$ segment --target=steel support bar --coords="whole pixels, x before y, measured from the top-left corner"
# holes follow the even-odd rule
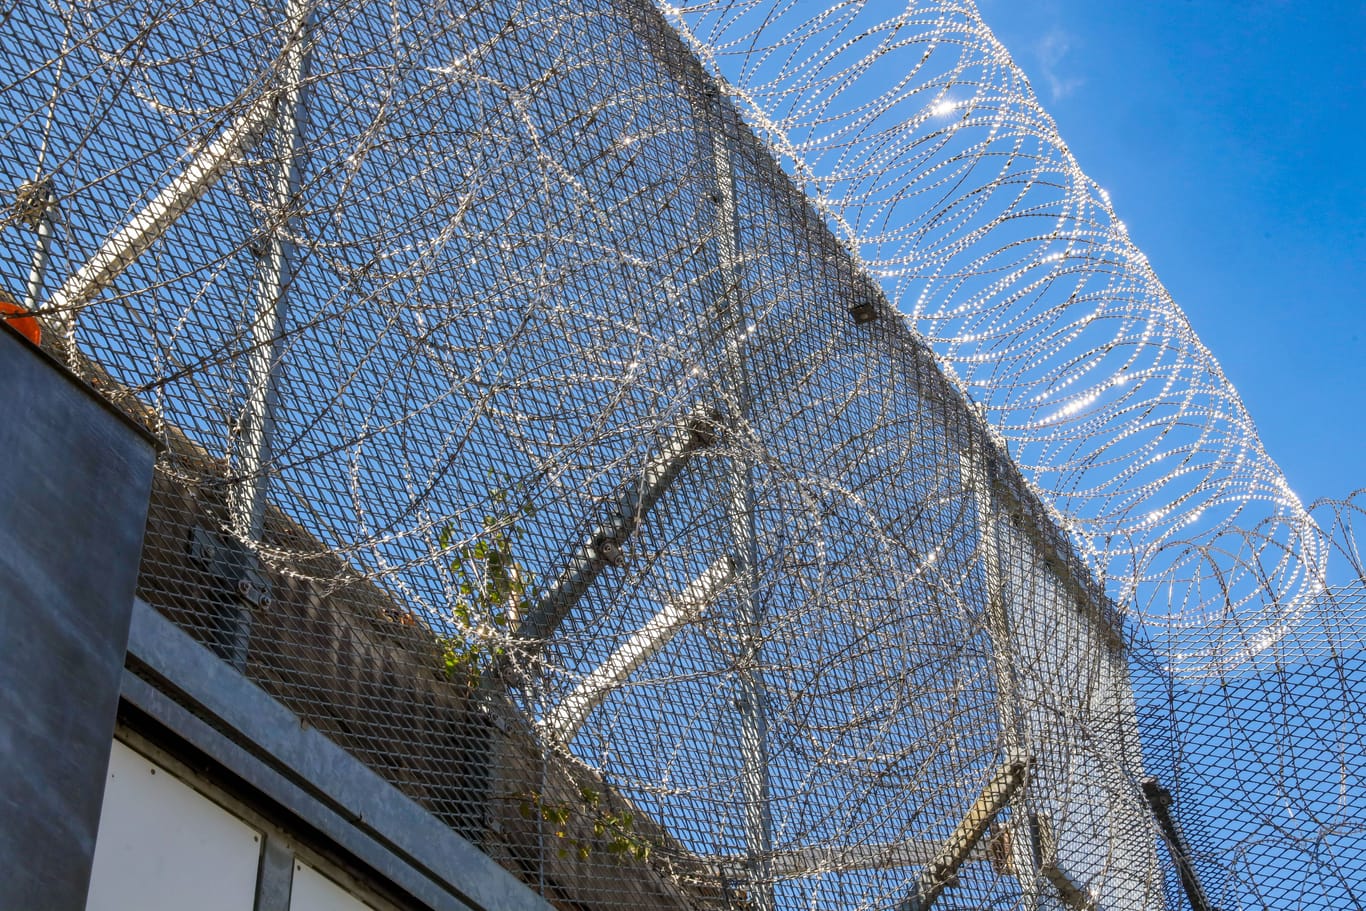
[[[921,871],[914,894],[902,905],[903,911],[928,911],[946,886],[954,880],[958,870],[970,857],[995,816],[1007,805],[1024,784],[1031,759],[1016,758],[1000,767],[935,856]]]
[[[735,563],[730,557],[721,557],[689,584],[682,594],[673,598],[573,690],[545,719],[543,726],[548,733],[564,742],[572,740],[595,708],[637,669],[656,655],[690,622],[698,617],[702,612],[735,577]]]
[[[1017,876],[1034,876],[1039,872],[1054,887],[1061,902],[1073,911],[1093,911],[1095,903],[1091,895],[1076,885],[1060,866],[1057,854],[1057,839],[1050,818],[1045,814],[1031,811],[1017,814],[1006,830],[1009,863],[1005,871]]]
[[[108,238],[96,253],[55,291],[43,308],[53,326],[64,336],[73,330],[76,313],[109,286],[213,186],[226,172],[240,161],[242,155],[261,140],[275,116],[275,96],[267,96],[256,102],[194,156],[189,165],[136,214],[124,227]]]
[[[770,872],[777,878],[790,878],[869,870],[885,870],[907,867],[925,866],[936,860],[940,852],[939,844],[919,839],[908,839],[897,842],[804,848],[774,851]],[[964,862],[977,862],[989,860],[989,855],[984,844],[979,844],[969,853]]]
[[[287,318],[293,261],[292,225],[301,190],[307,110],[307,83],[311,56],[308,0],[289,0],[285,23],[288,45],[282,77],[284,88],[276,121],[280,149],[270,207],[275,218],[256,272],[253,290],[252,344],[247,356],[247,398],[239,418],[234,449],[234,471],[239,479],[229,491],[228,504],[233,533],[246,541],[260,541],[268,492],[268,472],[276,407],[281,334]]]
[[[1142,790],[1156,820],[1176,866],[1180,881],[1193,911],[1214,911],[1196,873],[1188,845],[1170,811],[1173,801],[1170,792],[1159,784],[1156,778],[1149,777],[1142,780]]]
[[[277,835],[267,834],[263,837],[253,911],[289,911],[291,899],[293,876],[296,858],[292,845]]]
[[[1095,903],[1091,896],[1075,884],[1068,875],[1057,866],[1056,862],[1050,863],[1046,861],[1041,869],[1044,875],[1057,891],[1059,899],[1065,906],[1073,911],[1092,911],[1095,907]]]
[[[683,471],[695,453],[714,441],[717,416],[711,409],[699,406],[691,411],[675,430],[663,448],[649,459],[638,477],[622,495],[608,519],[596,528],[557,579],[542,595],[521,622],[519,634],[526,642],[526,648],[534,650],[555,631],[608,565],[621,565],[622,546]]]

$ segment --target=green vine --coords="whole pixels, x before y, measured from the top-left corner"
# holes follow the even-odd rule
[[[649,860],[651,844],[634,830],[634,815],[624,810],[618,811],[604,805],[601,792],[586,786],[579,786],[579,801],[549,802],[538,792],[525,792],[520,797],[519,814],[526,819],[539,819],[551,826],[551,833],[563,843],[558,849],[559,856],[567,857],[571,852],[581,860],[587,860],[600,846],[607,854],[618,857],[630,857],[640,861]],[[584,831],[591,825],[593,835],[591,839],[577,836],[576,831]]]
[[[437,543],[456,582],[456,598],[450,610],[457,632],[438,637],[445,673],[449,679],[462,681],[472,688],[478,686],[484,670],[503,653],[503,649],[493,643],[514,627],[531,607],[535,587],[530,573],[515,557],[513,548],[524,532],[523,523],[535,515],[534,507],[524,498],[513,498],[513,491],[505,487],[492,492],[489,499],[496,512],[484,516],[481,533],[472,540],[456,545],[454,525],[448,521],[439,532]]]

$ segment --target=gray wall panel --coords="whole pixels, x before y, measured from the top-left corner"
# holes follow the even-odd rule
[[[111,743],[155,453],[152,441],[11,330],[0,327],[0,603],[0,781],[0,908],[83,909]]]

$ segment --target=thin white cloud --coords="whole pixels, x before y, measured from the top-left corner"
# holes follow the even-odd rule
[[[1067,32],[1056,26],[1047,32],[1036,44],[1035,53],[1039,61],[1042,74],[1047,85],[1051,100],[1057,101],[1066,97],[1084,84],[1084,78],[1065,75],[1063,71],[1064,59],[1071,49],[1071,38]]]

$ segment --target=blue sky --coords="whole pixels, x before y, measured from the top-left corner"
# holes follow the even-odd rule
[[[1366,483],[1366,2],[1257,0],[1235,3],[1164,0],[1118,3],[1081,0],[978,0],[983,16],[1025,71],[1085,171],[1110,192],[1118,215],[1244,398],[1268,448],[1305,504],[1321,496],[1342,496]]]

